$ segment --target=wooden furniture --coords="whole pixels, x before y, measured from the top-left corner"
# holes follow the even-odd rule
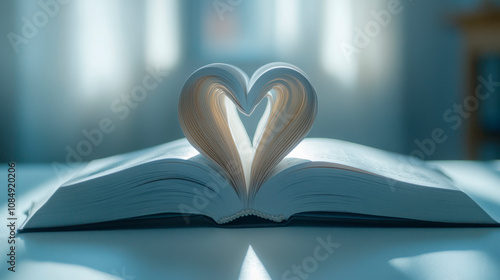
[[[477,76],[485,74],[479,71],[478,67],[482,59],[486,56],[493,57],[497,55],[500,59],[500,7],[490,4],[487,0],[482,8],[476,12],[466,13],[460,15],[456,17],[456,21],[463,32],[465,41],[466,49],[465,61],[466,65],[466,71],[465,84],[466,92],[461,100],[465,100],[469,96],[474,96],[476,89],[480,83]],[[481,151],[485,146],[492,143],[500,149],[500,130],[492,130],[484,126],[480,118],[480,113],[486,102],[495,102],[486,97],[484,100],[480,101],[478,110],[469,110],[470,117],[464,119],[466,126],[466,143],[467,157],[470,159],[487,159]],[[500,87],[493,94],[500,95]],[[496,152],[489,156],[494,157],[498,156]],[[496,109],[500,114],[500,106]]]

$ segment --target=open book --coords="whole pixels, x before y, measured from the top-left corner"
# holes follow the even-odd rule
[[[180,223],[193,223],[191,216],[202,215],[217,223],[224,224],[245,215],[255,215],[273,222],[281,222],[297,216],[319,219],[326,219],[344,214],[348,218],[355,214],[367,215],[366,218],[384,220],[389,218],[448,223],[497,224],[473,199],[455,185],[454,181],[432,164],[416,161],[403,156],[352,143],[331,139],[311,138],[303,141],[273,169],[271,178],[264,183],[254,197],[238,196],[234,187],[221,169],[203,156],[184,139],[179,140],[144,150],[93,161],[78,175],[56,189],[49,199],[36,207],[22,228],[26,230],[71,226],[122,220],[132,223],[138,219],[180,217]]]
[[[273,63],[262,67],[250,78],[233,66],[222,64],[209,65],[198,70],[189,77],[181,93],[179,104],[179,119],[186,138],[143,150],[93,161],[77,175],[57,188],[47,199],[36,204],[22,227],[24,231],[68,228],[85,225],[102,225],[119,222],[134,225],[146,220],[158,224],[171,220],[187,223],[200,219],[222,225],[230,225],[251,217],[259,217],[259,223],[264,222],[281,224],[295,219],[328,221],[345,220],[407,223],[482,224],[489,225],[498,224],[498,220],[491,215],[434,164],[356,144],[332,139],[312,138],[304,139],[312,125],[316,114],[317,101],[315,92],[304,73],[293,65]],[[259,102],[267,98],[268,103],[251,142],[237,112],[251,114]]]

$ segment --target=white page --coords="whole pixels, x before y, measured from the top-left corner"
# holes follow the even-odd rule
[[[411,159],[406,156],[388,152],[365,146],[339,140],[322,138],[307,138],[300,143],[286,158],[278,168],[284,169],[285,165],[294,165],[305,161],[320,162],[351,167],[360,171],[370,173],[388,178],[386,182],[390,185],[395,185],[400,181],[419,185],[439,188],[457,190],[452,181],[445,175],[438,170],[418,159]]]
[[[186,138],[178,140],[150,148],[110,157],[92,161],[86,167],[82,169],[80,173],[64,184],[65,185],[69,185],[118,172],[128,168],[156,160],[165,159],[181,159],[186,160],[199,154],[199,152],[190,145]]]
[[[437,165],[452,178],[453,178],[457,186],[480,206],[486,212],[496,221],[500,223],[500,161],[490,163],[461,161],[436,161],[432,163]]]

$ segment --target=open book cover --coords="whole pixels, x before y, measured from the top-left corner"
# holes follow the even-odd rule
[[[214,64],[197,70],[187,81],[181,94],[179,105],[179,118],[186,138],[143,150],[93,161],[75,176],[54,190],[48,198],[36,204],[20,230],[29,231],[74,228],[87,225],[125,224],[133,227],[144,222],[159,223],[170,220],[187,224],[199,220],[218,225],[244,225],[250,216],[258,218],[258,222],[279,225],[295,219],[305,221],[334,221],[339,220],[373,222],[391,221],[400,224],[499,225],[500,219],[495,213],[499,205],[489,205],[477,195],[457,183],[453,173],[441,168],[438,163],[424,161],[344,141],[320,138],[305,138],[313,123],[317,104],[315,92],[304,73],[294,66],[286,64],[269,64],[260,69],[249,79],[240,69],[224,64]],[[267,98],[267,108],[257,128],[253,142],[248,137],[236,111],[251,114],[256,105]]]

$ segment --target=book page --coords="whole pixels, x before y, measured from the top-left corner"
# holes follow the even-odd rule
[[[256,71],[250,80],[240,69],[231,65],[217,63],[208,65],[197,70],[190,75],[182,89],[179,100],[179,121],[186,138],[200,153],[223,169],[230,179],[232,185],[241,198],[252,196],[260,187],[275,166],[307,135],[313,124],[317,109],[317,98],[315,90],[303,71],[295,66],[285,63],[272,63],[263,66]],[[267,98],[268,106],[260,120],[252,143],[238,114],[251,115],[260,102]]]
[[[460,189],[470,197],[486,212],[500,224],[500,160],[492,162],[456,161],[438,161],[432,162],[441,168],[451,177],[455,180],[457,187]]]
[[[308,138],[301,142],[282,162],[278,167],[278,172],[295,165],[306,162],[317,163],[323,163],[338,168],[342,168],[360,172],[369,173],[380,176],[386,177],[388,185],[395,185],[400,181],[419,185],[456,190],[452,180],[434,166],[418,159],[381,150],[339,140],[315,138]]]
[[[181,159],[186,160],[200,154],[199,152],[190,145],[188,141],[184,138],[157,146],[141,150],[97,160],[92,161],[75,176],[63,185],[71,185],[79,182],[83,180],[87,180],[98,177],[121,171],[125,169],[140,165],[151,161],[165,159]]]

